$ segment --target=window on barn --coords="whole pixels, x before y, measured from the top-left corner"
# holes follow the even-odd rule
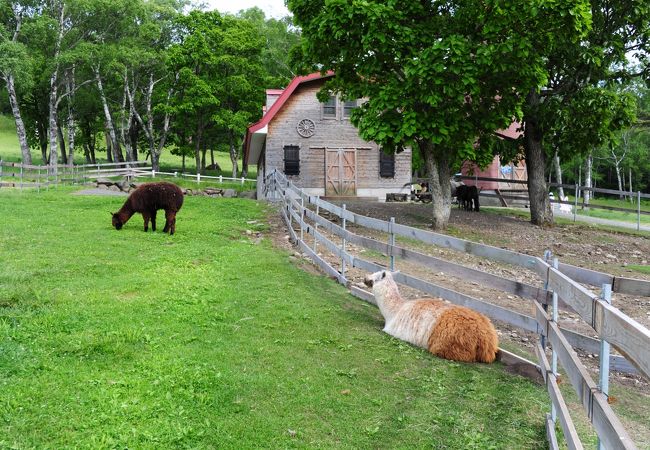
[[[395,174],[395,154],[388,154],[381,148],[379,152],[380,154],[380,160],[379,164],[380,168],[380,177],[387,178],[394,178]]]
[[[336,112],[337,101],[335,96],[330,96],[327,102],[323,103],[323,118],[336,118],[337,115]]]
[[[284,146],[284,173],[287,175],[299,175],[300,171],[299,146]]]
[[[357,106],[357,101],[355,100],[353,101],[345,101],[343,105],[343,117],[348,119],[351,115],[352,110],[354,110]]]

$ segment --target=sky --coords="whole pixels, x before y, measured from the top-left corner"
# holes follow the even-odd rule
[[[290,14],[284,4],[284,0],[202,0],[208,5],[209,9],[216,9],[223,12],[237,13],[239,10],[246,9],[256,6],[263,10],[267,18],[271,17],[280,18]]]

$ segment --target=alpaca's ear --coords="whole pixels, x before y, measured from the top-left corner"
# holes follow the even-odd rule
[[[384,270],[382,273],[382,277],[380,278],[384,279],[386,277],[386,273]]]

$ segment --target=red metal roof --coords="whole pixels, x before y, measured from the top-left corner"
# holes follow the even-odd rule
[[[288,86],[284,90],[276,89],[267,89],[266,93],[280,93],[280,96],[259,121],[253,124],[248,127],[244,143],[244,156],[243,161],[246,166],[248,159],[250,148],[250,135],[268,125],[270,122],[283,106],[299,85],[303,83],[320,79],[334,76],[334,71],[328,71],[325,75],[318,72],[303,76],[294,77]]]

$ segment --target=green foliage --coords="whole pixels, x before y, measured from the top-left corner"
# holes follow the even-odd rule
[[[193,145],[197,161],[199,150],[226,142],[236,149],[240,147],[233,142],[242,138],[248,124],[259,117],[264,99],[263,72],[260,59],[262,40],[253,24],[246,20],[228,15],[221,16],[218,12],[191,11],[189,15],[178,17],[179,43],[169,49],[169,63],[171,68],[179,73],[178,93],[170,105],[177,118],[174,124],[177,147]]]
[[[264,12],[256,6],[247,10],[240,11],[239,16],[249,21],[256,27],[258,34],[264,38],[261,57],[264,68],[265,86],[276,88],[285,87],[295,75],[289,64],[289,56],[291,49],[299,43],[300,35],[299,31],[294,27],[290,16],[279,19],[270,18],[266,19]]]
[[[551,2],[509,1],[406,2],[398,0],[348,2],[338,1],[288,0],[288,6],[302,30],[303,41],[293,57],[302,71],[333,70],[336,75],[321,91],[321,100],[330,92],[339,92],[346,98],[364,98],[364,103],[352,113],[351,121],[359,128],[361,137],[395,151],[411,145],[422,153],[432,185],[434,216],[433,228],[444,228],[450,214],[449,183],[451,168],[466,160],[474,161],[483,166],[492,161],[496,143],[491,137],[495,131],[507,128],[513,121],[522,119],[524,99],[549,81],[545,68],[547,53],[538,53],[554,45],[557,35],[577,41],[587,32],[589,14],[588,1],[563,0]]]
[[[275,248],[266,238],[257,244],[255,233],[267,233],[262,205],[252,201],[188,197],[177,218],[177,233],[171,237],[160,232],[144,234],[140,216],[136,216],[119,232],[111,228],[108,212],[120,207],[120,198],[69,195],[67,189],[38,194],[0,191],[0,210],[13,212],[3,216],[3,231],[0,238],[0,384],[0,447],[241,448],[263,447],[390,448],[546,448],[543,417],[549,406],[544,388],[505,372],[500,364],[462,364],[442,360],[382,333],[380,312],[350,296],[344,288],[323,276],[311,274],[292,265],[290,255]]]

